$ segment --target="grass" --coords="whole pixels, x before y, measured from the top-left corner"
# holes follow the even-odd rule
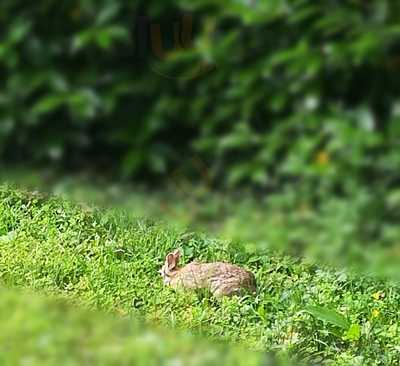
[[[400,294],[398,285],[368,277],[322,267],[292,258],[255,250],[250,251],[232,242],[213,239],[203,235],[177,230],[146,219],[136,220],[123,212],[100,210],[79,206],[68,201],[17,190],[9,186],[1,186],[0,191],[0,282],[7,287],[25,288],[62,297],[94,309],[102,310],[121,317],[130,316],[143,320],[148,324],[167,326],[213,340],[226,341],[252,350],[273,352],[282,356],[296,356],[307,361],[338,365],[394,365],[400,363],[400,312]],[[185,263],[195,258],[203,260],[226,260],[242,265],[255,273],[259,287],[257,295],[253,297],[215,299],[204,293],[182,293],[163,286],[158,271],[167,252],[178,247],[183,251]]]
[[[188,365],[192,366],[209,365],[260,365],[266,358],[260,354],[222,345],[211,344],[187,334],[178,334],[159,329],[150,329],[129,318],[118,318],[83,309],[78,310],[67,302],[51,297],[45,297],[29,292],[0,289],[0,320],[2,327],[0,334],[0,365],[144,365]]]
[[[352,267],[359,272],[400,281],[399,265],[400,261],[400,228],[398,224],[400,217],[400,195],[388,194],[381,197],[358,187],[350,197],[334,196],[310,196],[304,192],[283,189],[279,192],[256,197],[248,192],[233,192],[225,193],[213,191],[205,185],[195,186],[183,180],[170,180],[169,186],[159,190],[151,190],[132,184],[112,183],[85,175],[64,176],[59,174],[40,172],[27,169],[7,169],[0,169],[0,181],[10,181],[30,190],[37,189],[50,192],[76,202],[88,202],[105,208],[116,207],[129,212],[136,217],[150,217],[155,220],[165,222],[181,231],[188,229],[216,237],[241,243],[252,250],[261,250],[282,251],[292,256],[309,258],[322,264],[344,268]]]

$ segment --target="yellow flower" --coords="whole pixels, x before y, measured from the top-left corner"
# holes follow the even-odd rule
[[[378,300],[382,300],[385,296],[385,294],[383,292],[379,291],[373,294],[372,295],[373,298],[378,301]]]
[[[372,311],[372,316],[373,318],[377,318],[380,314],[379,310],[375,309]]]
[[[321,166],[325,166],[329,164],[330,160],[330,155],[325,151],[320,151],[316,156],[316,160],[317,164]]]

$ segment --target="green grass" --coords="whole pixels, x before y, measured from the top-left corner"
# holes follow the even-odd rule
[[[139,365],[147,366],[155,365],[188,365],[192,366],[209,365],[260,365],[264,358],[261,354],[230,347],[209,343],[184,333],[178,334],[159,329],[150,329],[129,318],[118,318],[83,309],[78,310],[67,302],[52,297],[48,298],[28,292],[0,289],[0,296],[0,364],[9,366],[18,365]]]
[[[306,360],[330,362],[336,365],[391,365],[400,363],[400,312],[400,294],[398,286],[373,279],[310,264],[292,258],[254,251],[250,252],[232,242],[216,240],[202,235],[176,230],[148,220],[134,220],[127,213],[81,207],[65,200],[19,191],[3,185],[0,189],[0,282],[7,287],[26,288],[62,297],[94,309],[98,309],[120,316],[133,316],[151,324],[164,325],[211,339],[237,344],[252,350],[266,351],[284,355],[296,355]],[[240,264],[255,273],[260,288],[254,297],[215,299],[204,293],[182,293],[163,286],[158,271],[167,252],[176,247],[182,248],[184,262],[197,258],[203,260],[225,260]]]
[[[304,192],[283,189],[279,192],[255,196],[249,192],[215,192],[204,184],[196,186],[182,179],[176,180],[172,179],[164,189],[151,190],[133,184],[111,183],[100,178],[83,174],[70,176],[49,172],[8,168],[0,170],[0,182],[9,181],[31,190],[49,191],[56,195],[78,202],[91,203],[105,208],[116,207],[129,212],[136,217],[150,217],[155,220],[165,222],[181,231],[188,229],[193,231],[206,233],[206,235],[242,243],[245,247],[254,250],[282,251],[292,256],[302,256],[322,264],[344,268],[352,267],[360,273],[394,279],[400,281],[399,265],[400,261],[400,228],[398,224],[400,217],[400,194],[388,194],[381,197],[376,197],[360,187],[351,197],[315,195],[311,197]]]

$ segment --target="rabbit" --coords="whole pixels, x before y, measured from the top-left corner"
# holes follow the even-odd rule
[[[254,275],[250,272],[233,264],[220,262],[206,263],[192,262],[181,268],[178,267],[180,252],[178,249],[167,255],[164,264],[159,272],[163,278],[165,284],[174,288],[191,289],[208,289],[216,297],[239,295],[246,293],[256,293],[256,281]]]

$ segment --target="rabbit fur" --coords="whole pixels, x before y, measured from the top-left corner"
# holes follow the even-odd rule
[[[206,263],[192,262],[183,267],[179,268],[178,264],[181,252],[178,249],[167,255],[164,264],[159,272],[163,278],[164,284],[176,288],[180,288],[189,290],[198,289],[209,289],[213,295],[217,297],[237,295],[256,292],[256,281],[254,275],[250,272],[233,264],[221,262]]]

